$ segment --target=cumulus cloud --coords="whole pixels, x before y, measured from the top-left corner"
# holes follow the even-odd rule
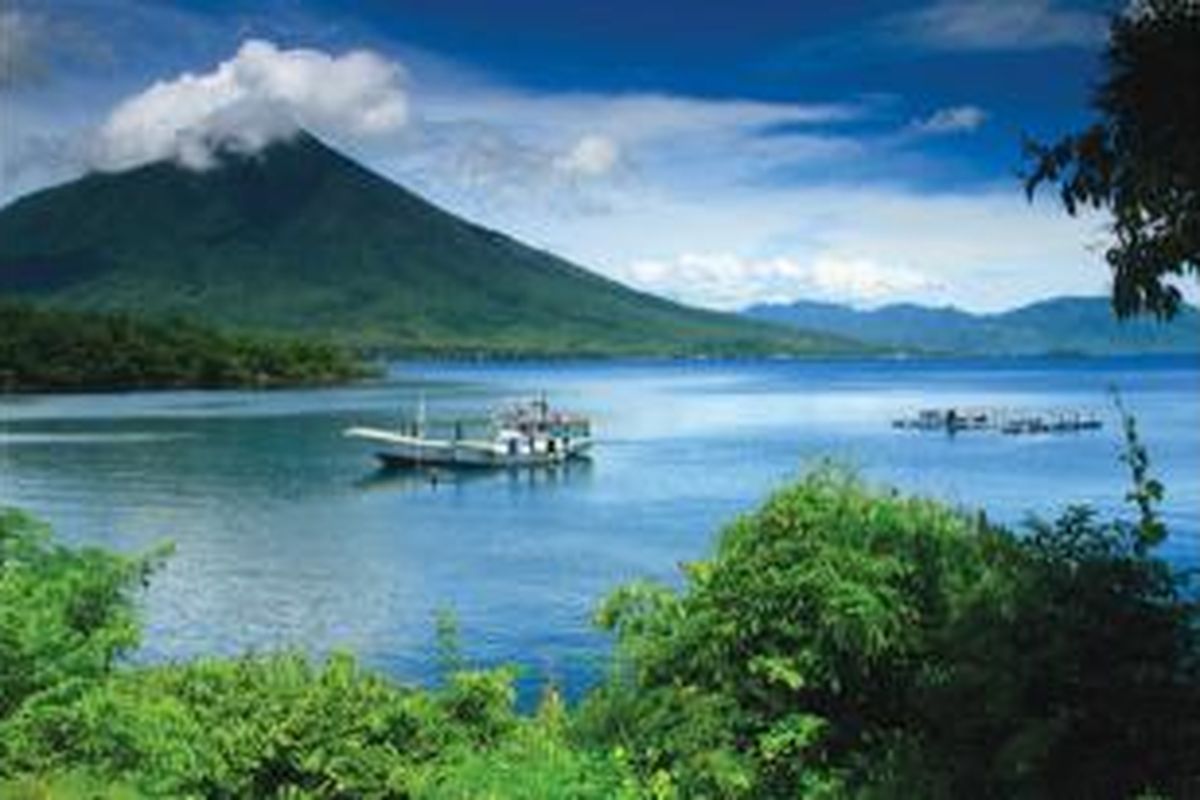
[[[556,168],[568,174],[591,177],[608,174],[616,165],[620,157],[619,145],[609,137],[597,135],[586,135],[577,140],[570,150],[555,159],[554,164]]]
[[[936,281],[918,271],[902,266],[883,266],[867,258],[844,257],[837,254],[825,254],[818,257],[810,267],[808,278],[817,296],[832,299],[840,299],[854,302],[873,303],[939,287]]]
[[[767,298],[786,298],[798,296],[809,272],[803,265],[789,258],[749,259],[730,253],[684,253],[670,259],[647,259],[635,261],[618,270],[618,278],[638,288],[685,303],[722,310],[735,310]]]
[[[850,302],[858,304],[884,301],[935,287],[937,283],[921,273],[905,267],[881,265],[867,258],[846,256],[836,253],[822,253],[810,261],[787,257],[755,259],[728,253],[686,253],[672,259],[647,259],[635,261],[617,270],[616,277],[644,290],[667,296],[684,303],[722,310],[739,310],[755,303],[770,302],[790,302],[801,298]]]
[[[902,18],[901,28],[906,36],[923,44],[941,49],[964,50],[1021,50],[1068,46],[1093,46],[1103,41],[1108,23],[1103,14],[1059,7],[1051,0],[939,0],[935,3]]]
[[[972,105],[964,105],[939,109],[926,118],[914,120],[909,126],[910,131],[921,134],[938,135],[969,132],[978,128],[986,121],[987,115],[983,109]]]
[[[254,153],[270,143],[290,136],[303,127],[334,137],[371,137],[398,131],[408,120],[408,104],[402,67],[370,51],[358,50],[337,56],[313,49],[280,49],[268,41],[250,40],[243,44],[234,57],[203,74],[186,73],[172,80],[160,82],[119,104],[100,127],[92,150],[93,167],[110,170],[123,169],[154,161],[170,159],[195,170],[211,166],[219,149]]]

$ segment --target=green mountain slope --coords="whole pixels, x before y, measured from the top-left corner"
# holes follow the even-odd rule
[[[859,347],[840,337],[808,334],[738,317],[686,308],[627,288],[491,230],[461,220],[361,166],[306,134],[252,156],[227,155],[219,167],[199,173],[162,162],[115,174],[95,174],[23,198],[0,211],[0,292],[93,310],[132,310],[152,315],[180,315],[234,327],[325,335],[351,344],[395,351],[578,354],[702,354],[844,352]]]
[[[1074,353],[1095,355],[1149,353],[1200,353],[1200,311],[1185,304],[1177,318],[1168,323],[1143,318],[1123,321],[1115,319],[1108,299],[1100,297],[1059,297],[998,314],[971,314],[955,308],[931,308],[909,304],[888,305],[868,312],[836,304],[802,301],[793,304],[761,305],[745,310],[748,317],[836,335],[847,335],[876,345],[949,353],[1003,355]]]

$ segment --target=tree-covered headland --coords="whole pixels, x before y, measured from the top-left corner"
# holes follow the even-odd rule
[[[349,351],[327,342],[301,337],[227,332],[184,320],[152,321],[121,313],[96,313],[47,308],[0,299],[0,391],[69,391],[191,387],[199,388],[254,387],[325,384],[365,377],[369,372]]]

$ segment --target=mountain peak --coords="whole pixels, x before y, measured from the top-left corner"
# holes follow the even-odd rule
[[[845,350],[852,346],[842,339],[809,336],[727,315],[683,307],[633,290],[448,213],[368,169],[305,131],[251,154],[228,148],[211,169],[195,170],[164,161],[120,172],[99,173],[28,196],[0,211],[0,290],[77,307],[191,316],[235,327],[327,334],[350,343],[388,349],[483,352],[668,354]]]
[[[302,161],[323,164],[330,168],[338,168],[369,172],[367,168],[307,130],[300,128],[287,137],[276,139],[253,151],[227,145],[217,145],[213,150],[218,159],[218,168],[247,163],[263,165],[270,165],[291,161]]]

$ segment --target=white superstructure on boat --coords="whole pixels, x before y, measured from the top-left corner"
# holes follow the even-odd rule
[[[387,466],[478,467],[510,467],[554,464],[585,456],[592,444],[590,423],[587,418],[552,409],[544,398],[501,410],[494,416],[489,438],[471,438],[462,435],[462,423],[454,423],[455,434],[447,439],[426,436],[423,407],[417,421],[404,429],[394,430],[366,427],[351,427],[344,432],[347,437],[366,440],[383,447],[375,455]]]

